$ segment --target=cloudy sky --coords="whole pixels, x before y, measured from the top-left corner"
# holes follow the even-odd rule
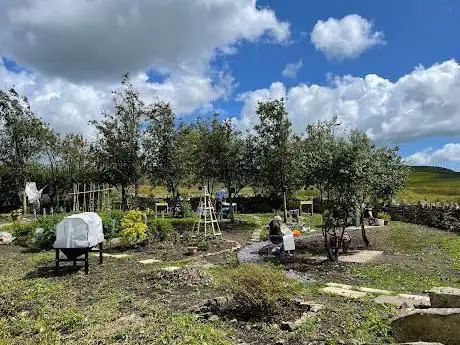
[[[460,3],[456,0],[404,0],[396,4],[380,1],[325,0],[321,1],[229,0],[77,0],[0,0],[0,88],[5,89],[14,86],[28,97],[36,112],[60,132],[72,131],[90,135],[89,120],[100,117],[101,111],[110,107],[110,91],[118,87],[121,74],[129,72],[145,100],[162,99],[172,102],[178,115],[186,119],[218,112],[224,117],[235,117],[242,130],[256,120],[255,108],[259,100],[284,97],[296,131],[301,132],[308,123],[332,118],[335,114],[346,127],[363,129],[380,145],[399,145],[402,153],[412,164],[439,165],[460,170],[460,46],[457,41],[460,31]]]

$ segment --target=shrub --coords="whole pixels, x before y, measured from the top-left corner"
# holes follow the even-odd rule
[[[208,250],[210,245],[208,241],[204,239],[202,240],[200,240],[197,244],[197,249],[201,251],[205,251]]]
[[[236,312],[247,317],[261,317],[265,316],[270,317],[278,311],[278,301],[282,299],[288,299],[291,295],[292,289],[289,288],[291,281],[285,275],[283,270],[279,269],[272,265],[247,264],[243,264],[234,269],[227,271],[217,283],[218,288],[225,293],[233,297]]]
[[[2,230],[11,233],[14,238],[15,236],[15,243],[21,245],[26,246],[32,238],[34,233],[35,228],[34,223],[30,223],[14,222],[3,227]]]
[[[122,229],[120,233],[120,240],[123,245],[131,246],[142,243],[147,239],[147,225],[143,221],[143,213],[140,211],[129,211],[123,218],[121,222],[121,227]]]
[[[121,230],[121,222],[125,214],[123,211],[118,210],[114,210],[110,212],[105,212],[99,213],[103,223],[103,230],[105,239],[111,239],[118,236]]]
[[[32,224],[34,225],[33,234],[31,239],[28,245],[31,249],[38,250],[47,250],[52,249],[55,239],[55,229],[57,224],[65,218],[68,214],[57,214],[53,215],[49,215],[45,217],[40,218]],[[41,231],[37,231],[38,228],[44,229]]]
[[[384,212],[378,212],[377,214],[377,218],[389,221],[391,220],[391,217],[388,213]]]
[[[149,229],[153,237],[162,241],[176,241],[177,237],[177,233],[174,229],[169,219],[156,218],[149,221]]]
[[[193,212],[191,204],[189,201],[184,200],[182,203],[181,208],[182,206],[182,214],[184,218],[192,217],[193,216]]]

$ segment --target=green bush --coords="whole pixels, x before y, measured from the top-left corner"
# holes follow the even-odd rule
[[[161,218],[157,218],[149,221],[149,230],[154,239],[157,239],[161,241],[175,241],[177,238],[177,233],[174,229],[170,219],[165,219]]]
[[[143,243],[147,238],[147,231],[148,227],[143,220],[143,213],[140,211],[130,211],[122,218],[121,225],[122,229],[120,233],[120,240],[121,244],[126,246],[130,246]]]
[[[201,251],[205,251],[208,250],[210,245],[209,241],[208,241],[204,239],[200,240],[197,244],[197,249]]]
[[[119,236],[121,229],[121,222],[125,214],[125,212],[118,210],[114,210],[110,212],[105,212],[99,213],[103,223],[103,230],[105,239],[111,239]]]
[[[378,212],[377,214],[377,218],[389,221],[391,220],[391,217],[388,213],[384,212]]]
[[[34,223],[29,223],[15,222],[2,227],[2,231],[10,232],[14,238],[15,236],[15,243],[21,245],[26,246],[32,238],[34,233],[35,227]]]
[[[289,299],[292,295],[290,287],[292,281],[287,278],[282,270],[272,265],[247,264],[243,264],[234,269],[229,270],[217,280],[217,285],[218,289],[232,297],[235,304],[235,311],[240,314],[249,317],[270,317],[278,311],[278,301],[282,299]]]
[[[191,204],[189,201],[183,201],[181,206],[182,208],[182,213],[184,218],[192,217],[193,216],[193,212]]]

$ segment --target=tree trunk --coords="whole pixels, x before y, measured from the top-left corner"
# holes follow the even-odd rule
[[[136,182],[135,187],[135,193],[134,200],[136,209],[137,209],[139,205],[139,201],[138,197],[139,193],[139,184],[140,183]]]
[[[234,215],[232,202],[233,198],[232,199],[232,194],[229,189],[229,198],[230,208],[229,212],[230,212],[229,214],[231,222],[234,222],[235,218],[234,220]]]
[[[126,191],[126,187],[127,186],[123,185],[121,187],[121,196],[122,210],[127,210],[127,206]]]
[[[284,215],[284,222],[287,223],[287,206],[286,191],[283,191],[283,203],[284,213],[283,211]]]
[[[174,218],[176,214],[176,210],[178,203],[179,195],[179,190],[177,190],[177,191],[173,193],[174,198],[173,211],[172,217],[173,216]]]
[[[370,243],[368,239],[366,234],[366,230],[364,224],[364,217],[362,207],[361,209],[361,214],[360,218],[361,226],[362,237],[366,247],[370,245]]]

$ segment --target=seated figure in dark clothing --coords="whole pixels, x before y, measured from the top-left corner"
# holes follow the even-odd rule
[[[284,250],[283,243],[283,234],[281,230],[281,224],[282,220],[280,216],[275,216],[273,220],[269,223],[269,238],[270,242],[276,245],[282,244],[281,245],[281,246],[277,252],[281,254]]]

